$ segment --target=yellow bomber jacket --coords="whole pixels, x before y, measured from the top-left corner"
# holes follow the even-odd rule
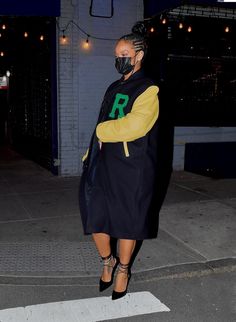
[[[113,120],[109,120],[101,123],[97,125],[96,132],[98,138],[101,142],[108,143],[123,142],[126,156],[129,154],[128,149],[126,143],[137,139],[146,135],[150,130],[153,126],[157,120],[159,113],[159,103],[157,95],[159,91],[158,86],[152,85],[145,90],[141,95],[137,97],[133,104],[132,111],[123,117]],[[82,159],[83,163],[88,156],[89,150],[88,149]]]
[[[98,122],[96,129],[96,135],[101,144],[104,143],[112,143],[123,142],[125,155],[128,157],[129,153],[127,142],[131,142],[144,136],[151,130],[158,118],[159,112],[159,103],[158,96],[159,88],[151,82],[144,82],[137,84],[138,79],[136,82],[128,82],[121,86],[118,82],[114,82],[115,86],[112,84],[116,89],[113,99],[111,101],[110,106],[106,106],[107,114],[110,111],[108,119]],[[116,100],[118,95],[120,95],[116,110],[112,113],[111,108],[114,108]],[[82,161],[86,160],[89,154],[89,148],[83,157]],[[109,88],[108,90],[109,94],[111,91]],[[126,104],[128,100],[129,104]]]

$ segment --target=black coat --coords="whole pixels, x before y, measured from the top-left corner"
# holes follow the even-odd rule
[[[106,233],[115,238],[142,240],[156,237],[158,232],[159,212],[163,198],[158,198],[157,194],[160,189],[158,178],[160,174],[158,170],[158,99],[155,93],[149,107],[149,99],[148,94],[151,90],[157,93],[158,89],[152,81],[144,76],[142,72],[136,72],[127,81],[119,80],[110,85],[104,97],[96,128],[91,139],[88,156],[84,162],[79,192],[79,199],[81,215],[85,234],[97,233],[101,232]],[[141,123],[135,128],[132,123],[125,123],[137,107],[139,102],[148,102],[139,106],[137,117],[139,118],[140,107],[145,112],[152,108],[157,111],[156,116],[150,124],[145,133],[132,140],[132,131],[140,131]],[[114,108],[118,96],[119,100],[118,106],[126,106],[122,109]],[[98,140],[101,136],[102,146],[100,150]],[[126,126],[125,133],[119,134]],[[127,142],[123,142],[123,136]]]

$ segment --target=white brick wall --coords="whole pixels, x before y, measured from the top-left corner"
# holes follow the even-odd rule
[[[74,27],[71,24],[65,34],[68,38],[68,43],[64,44],[60,44],[60,37],[63,35],[58,31],[58,133],[59,156],[60,162],[60,166],[59,175],[74,175],[78,174],[78,114],[78,90],[76,84],[78,84],[78,73],[76,73],[75,68],[77,64],[76,43]],[[61,0],[61,16],[58,22],[61,29],[64,29],[68,22],[74,19],[75,13],[74,7],[71,5],[74,1]]]
[[[62,34],[58,32],[58,111],[60,175],[79,175],[81,171],[81,158],[89,143],[90,137],[95,125],[98,113],[104,93],[108,85],[115,80],[120,77],[115,70],[114,65],[114,47],[115,41],[107,41],[90,39],[91,45],[88,51],[83,48],[83,44],[86,38],[75,25],[70,25],[65,34],[68,38],[68,44],[60,44],[59,38]],[[117,39],[124,34],[129,33],[134,23],[138,20],[143,19],[143,0],[114,0],[114,15],[112,19],[96,18],[89,16],[90,1],[86,0],[61,0],[61,16],[58,22],[61,29],[64,29],[68,22],[72,20],[84,29],[88,34],[100,37]],[[94,0],[99,4],[99,0]]]

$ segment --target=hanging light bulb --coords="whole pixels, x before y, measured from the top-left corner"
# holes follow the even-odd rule
[[[0,32],[0,37],[1,39],[2,35]]]
[[[187,30],[189,33],[192,32],[192,27],[190,25]]]
[[[225,28],[225,32],[227,33],[231,30],[230,29],[227,25]]]
[[[87,35],[87,37],[86,41],[85,41],[83,46],[85,50],[86,49],[89,49],[90,45],[89,38],[91,36]]]
[[[42,41],[44,40],[44,36],[42,34],[40,37],[41,42]]]
[[[163,23],[161,24],[166,24],[167,23],[167,19],[165,18],[163,18],[161,22]]]
[[[68,44],[68,37],[64,35],[65,36],[61,36],[60,39],[60,43],[61,45],[65,45]]]
[[[160,22],[163,24],[167,24],[167,17],[166,13],[162,13],[164,14],[161,14],[160,18]]]
[[[24,32],[24,37],[27,38],[28,37],[28,33],[26,32]]]
[[[6,25],[4,23],[2,26],[3,31],[4,30],[6,29]]]
[[[63,29],[62,42],[61,40],[62,44],[66,44],[67,42],[67,38],[64,32],[65,32]]]
[[[63,43],[66,43],[67,41],[67,39],[65,35],[63,35],[62,38]]]
[[[183,23],[181,21],[179,24],[179,29],[183,29]]]
[[[151,27],[150,32],[154,33],[153,32],[155,31],[154,27]]]
[[[2,52],[0,54],[2,58],[4,56],[4,52]]]

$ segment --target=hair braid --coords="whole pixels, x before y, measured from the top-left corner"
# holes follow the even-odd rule
[[[147,49],[146,37],[147,31],[145,26],[143,22],[138,22],[133,26],[132,31],[132,33],[123,36],[118,40],[121,40],[128,41],[132,43],[136,52],[141,51],[143,51],[145,56]]]

